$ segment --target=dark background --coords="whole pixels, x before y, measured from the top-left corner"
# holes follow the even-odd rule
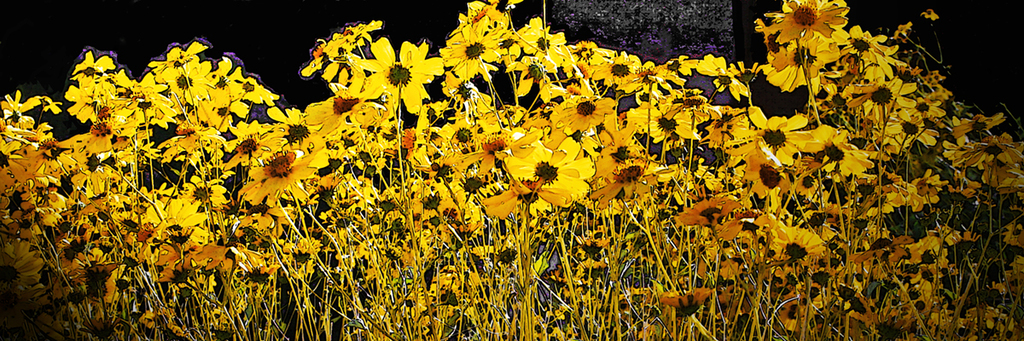
[[[457,26],[458,13],[466,10],[466,1],[378,1],[360,0],[267,2],[263,1],[207,2],[183,1],[83,1],[67,2],[45,0],[18,7],[8,7],[0,28],[0,94],[11,94],[18,88],[29,94],[48,94],[62,102],[70,69],[86,45],[105,51],[115,51],[118,63],[125,65],[136,78],[143,73],[149,60],[164,53],[170,43],[186,43],[197,37],[205,37],[213,46],[205,56],[216,58],[225,52],[233,52],[243,61],[246,71],[258,74],[265,85],[284,97],[284,104],[302,107],[331,96],[321,80],[301,80],[297,73],[318,38],[323,38],[347,23],[382,20],[386,23],[377,36],[388,36],[396,46],[402,41],[430,40],[432,55],[444,44],[444,36]],[[1004,103],[1010,112],[1021,112],[1019,86],[1013,82],[1021,78],[1021,67],[1011,50],[1020,30],[1015,28],[1014,12],[1002,5],[987,1],[965,2],[848,0],[850,26],[859,25],[877,35],[889,32],[907,21],[913,21],[915,32],[935,52],[936,33],[941,46],[948,79],[945,84],[960,101],[977,105],[988,115],[1006,111],[1000,103]],[[781,2],[777,0],[707,0],[732,3],[733,43],[717,39],[721,51],[729,51],[729,59],[763,63],[765,51],[760,34],[749,35],[752,18],[763,17],[763,12],[780,10]],[[593,39],[607,47],[624,48],[636,53],[644,52],[605,35],[598,35],[578,22],[571,23],[558,19],[566,14],[559,3],[573,0],[548,0],[548,20],[555,31],[564,30],[570,43],[582,39]],[[526,0],[512,14],[518,28],[532,16],[541,15],[541,0]],[[942,17],[934,23],[918,15],[929,7]],[[787,95],[769,95],[761,98],[786,103]],[[655,0],[621,0],[627,2],[662,3]],[[683,3],[687,0],[667,0]]]

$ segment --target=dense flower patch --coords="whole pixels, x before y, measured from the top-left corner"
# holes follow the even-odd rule
[[[207,58],[205,40],[173,45],[138,78],[132,78],[110,53],[86,49],[74,70],[62,104],[43,96],[8,95],[2,102],[4,124],[0,126],[0,334],[20,339],[322,339],[423,340],[851,339],[1003,339],[1022,334],[1024,262],[1022,144],[1009,135],[990,133],[1005,117],[977,114],[952,99],[932,61],[904,24],[889,37],[848,26],[843,0],[786,1],[783,11],[758,24],[770,52],[766,66],[729,63],[720,57],[675,58],[661,65],[584,41],[572,44],[536,17],[523,27],[512,27],[509,8],[495,1],[470,3],[442,48],[376,37],[381,21],[352,25],[318,42],[300,75],[324,80],[335,95],[303,108],[287,107],[234,57]],[[750,82],[766,81],[788,92],[804,86],[811,90],[804,111],[769,117],[750,102]],[[57,141],[41,116],[69,114],[91,127],[87,133]],[[713,76],[714,94],[687,87],[687,76]],[[729,107],[709,103],[717,93],[728,93],[745,106]]]

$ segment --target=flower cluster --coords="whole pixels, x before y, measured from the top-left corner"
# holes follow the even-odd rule
[[[287,107],[234,57],[207,58],[208,41],[173,44],[136,79],[108,53],[87,49],[73,70],[65,104],[44,97],[5,96],[0,134],[0,315],[0,331],[28,339],[499,339],[562,339],[731,338],[894,339],[1009,338],[1021,332],[1024,268],[1022,144],[1010,136],[990,133],[1005,118],[972,113],[954,100],[905,27],[889,38],[848,26],[844,0],[790,1],[758,26],[769,48],[768,64],[747,66],[710,55],[692,59],[682,55],[661,65],[584,41],[571,44],[537,17],[517,28],[510,17],[515,1],[472,2],[437,54],[429,46],[374,37],[382,22],[351,25],[316,43],[300,75],[324,80],[334,95],[304,108]],[[804,111],[769,117],[751,102],[751,84],[761,76],[786,92],[805,86],[810,94]],[[89,127],[88,132],[57,141],[49,125],[36,119],[46,112],[71,115]],[[711,94],[685,84],[694,73],[714,78]],[[729,107],[708,102],[719,93],[728,93],[744,106]]]

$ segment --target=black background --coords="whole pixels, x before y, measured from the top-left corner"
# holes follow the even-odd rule
[[[19,86],[29,94],[48,94],[61,101],[67,85],[68,72],[85,46],[117,53],[117,62],[128,67],[134,77],[141,75],[150,59],[163,54],[171,42],[186,43],[201,36],[214,45],[205,55],[216,58],[225,52],[233,52],[243,61],[246,71],[258,74],[265,85],[284,97],[284,103],[302,108],[331,95],[322,82],[301,80],[297,73],[316,41],[348,23],[382,20],[386,23],[378,36],[388,36],[397,47],[400,41],[416,42],[426,39],[432,43],[431,53],[436,55],[447,33],[456,27],[458,13],[466,10],[466,1],[370,1],[366,0],[193,2],[187,1],[85,1],[65,2],[43,0],[23,6],[7,7],[0,30],[0,94],[13,93]],[[1020,86],[1021,68],[1012,52],[1020,30],[1015,27],[1014,11],[995,2],[875,1],[848,0],[850,26],[859,25],[875,34],[885,33],[878,28],[894,29],[907,21],[913,21],[915,31],[928,44],[934,44],[933,28],[941,45],[945,64],[950,65],[946,85],[960,101],[976,104],[988,115],[1006,111],[1000,103],[1005,103],[1009,110],[1020,112]],[[778,0],[734,0],[735,21],[741,13],[739,6],[750,6],[754,19],[781,7]],[[518,28],[530,18],[541,14],[541,0],[526,0],[512,13]],[[742,32],[737,31],[740,44],[735,49],[739,56],[748,48],[754,60],[763,62],[764,53],[761,35],[751,37],[752,46],[742,46]],[[927,8],[933,8],[941,18],[933,23],[919,16]],[[595,37],[567,36],[569,42]],[[553,30],[565,29],[552,21]]]

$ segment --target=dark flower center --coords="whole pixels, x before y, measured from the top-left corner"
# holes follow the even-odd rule
[[[774,148],[778,148],[784,145],[787,139],[785,133],[779,130],[767,130],[764,135],[764,141],[770,146]]]
[[[576,108],[579,115],[584,116],[589,116],[593,114],[596,110],[596,106],[590,101],[585,101],[578,104]]]
[[[547,50],[549,46],[549,43],[547,39],[543,37],[540,37],[536,42],[537,47],[541,50]]]
[[[291,167],[292,163],[295,159],[295,153],[287,153],[277,152],[273,158],[264,169],[265,175],[269,177],[284,178],[290,175],[292,171]]]
[[[176,79],[176,83],[178,87],[184,90],[188,90],[189,86],[189,83],[187,77],[183,75],[178,75],[180,76]]]
[[[631,72],[628,66],[627,65],[619,64],[614,64],[611,68],[611,73],[613,76],[620,77],[628,76]]]
[[[870,49],[870,44],[866,41],[862,39],[855,39],[852,45],[858,52],[864,52]]]
[[[95,124],[91,126],[90,132],[94,135],[100,137],[104,137],[108,136],[112,134],[112,130],[108,123],[104,122],[100,122]]]
[[[351,111],[354,106],[358,104],[361,100],[354,98],[349,98],[339,97],[334,99],[333,110],[336,115],[340,115],[347,112]]]
[[[19,273],[17,269],[10,265],[4,265],[0,267],[0,282],[4,282],[9,283],[19,278]]]
[[[265,204],[261,203],[256,205],[248,209],[247,213],[251,215],[252,214],[264,214],[269,211],[269,206]]]
[[[247,138],[239,144],[236,150],[238,153],[247,154],[251,154],[255,152],[258,148],[258,143],[252,138]]]
[[[506,141],[502,138],[498,137],[491,140],[487,142],[482,145],[482,149],[489,154],[494,154],[507,148]]]
[[[411,71],[407,68],[399,64],[395,64],[390,70],[388,75],[388,79],[390,83],[394,86],[404,86],[409,84],[411,80]]]
[[[537,164],[535,172],[538,178],[539,178],[545,182],[549,182],[553,181],[557,178],[558,174],[558,168],[551,165],[547,162],[541,162]]]
[[[917,134],[919,130],[918,126],[912,123],[908,122],[903,122],[902,127],[903,131],[908,135],[913,135]]]
[[[768,188],[772,189],[778,186],[781,181],[781,176],[779,172],[773,167],[766,164],[761,166],[759,173],[759,177],[764,185]]]
[[[722,212],[720,208],[716,207],[709,207],[700,212],[699,215],[707,219],[708,223],[714,224],[718,222],[718,220],[716,216]]]
[[[883,87],[872,93],[871,98],[872,101],[879,104],[884,104],[889,103],[892,99],[892,92],[888,89]]]
[[[807,5],[804,5],[799,7],[794,11],[793,16],[795,23],[802,26],[811,26],[817,21],[818,17],[817,11],[813,8]]]
[[[807,250],[802,246],[798,244],[794,243],[789,243],[785,248],[785,253],[791,257],[791,259],[801,259],[808,254]]]
[[[544,78],[544,71],[540,66],[535,64],[531,64],[528,68],[527,78],[530,78],[537,82]]]
[[[469,129],[465,128],[461,128],[456,132],[455,136],[458,141],[462,143],[467,143],[471,141],[473,133]]]
[[[615,177],[616,182],[623,183],[631,183],[636,181],[641,176],[643,171],[641,167],[636,165],[633,165],[621,170]]]
[[[825,147],[825,155],[832,161],[837,162],[843,160],[845,154],[843,150],[838,147],[834,145],[829,145]]]
[[[485,46],[478,42],[468,46],[465,51],[466,55],[469,59],[474,59],[482,55],[485,50]]]
[[[286,137],[288,143],[293,143],[302,140],[310,135],[309,129],[304,125],[288,125],[288,134]]]
[[[667,132],[673,132],[678,125],[678,123],[674,120],[669,118],[663,117],[658,120],[658,126],[663,130]]]

